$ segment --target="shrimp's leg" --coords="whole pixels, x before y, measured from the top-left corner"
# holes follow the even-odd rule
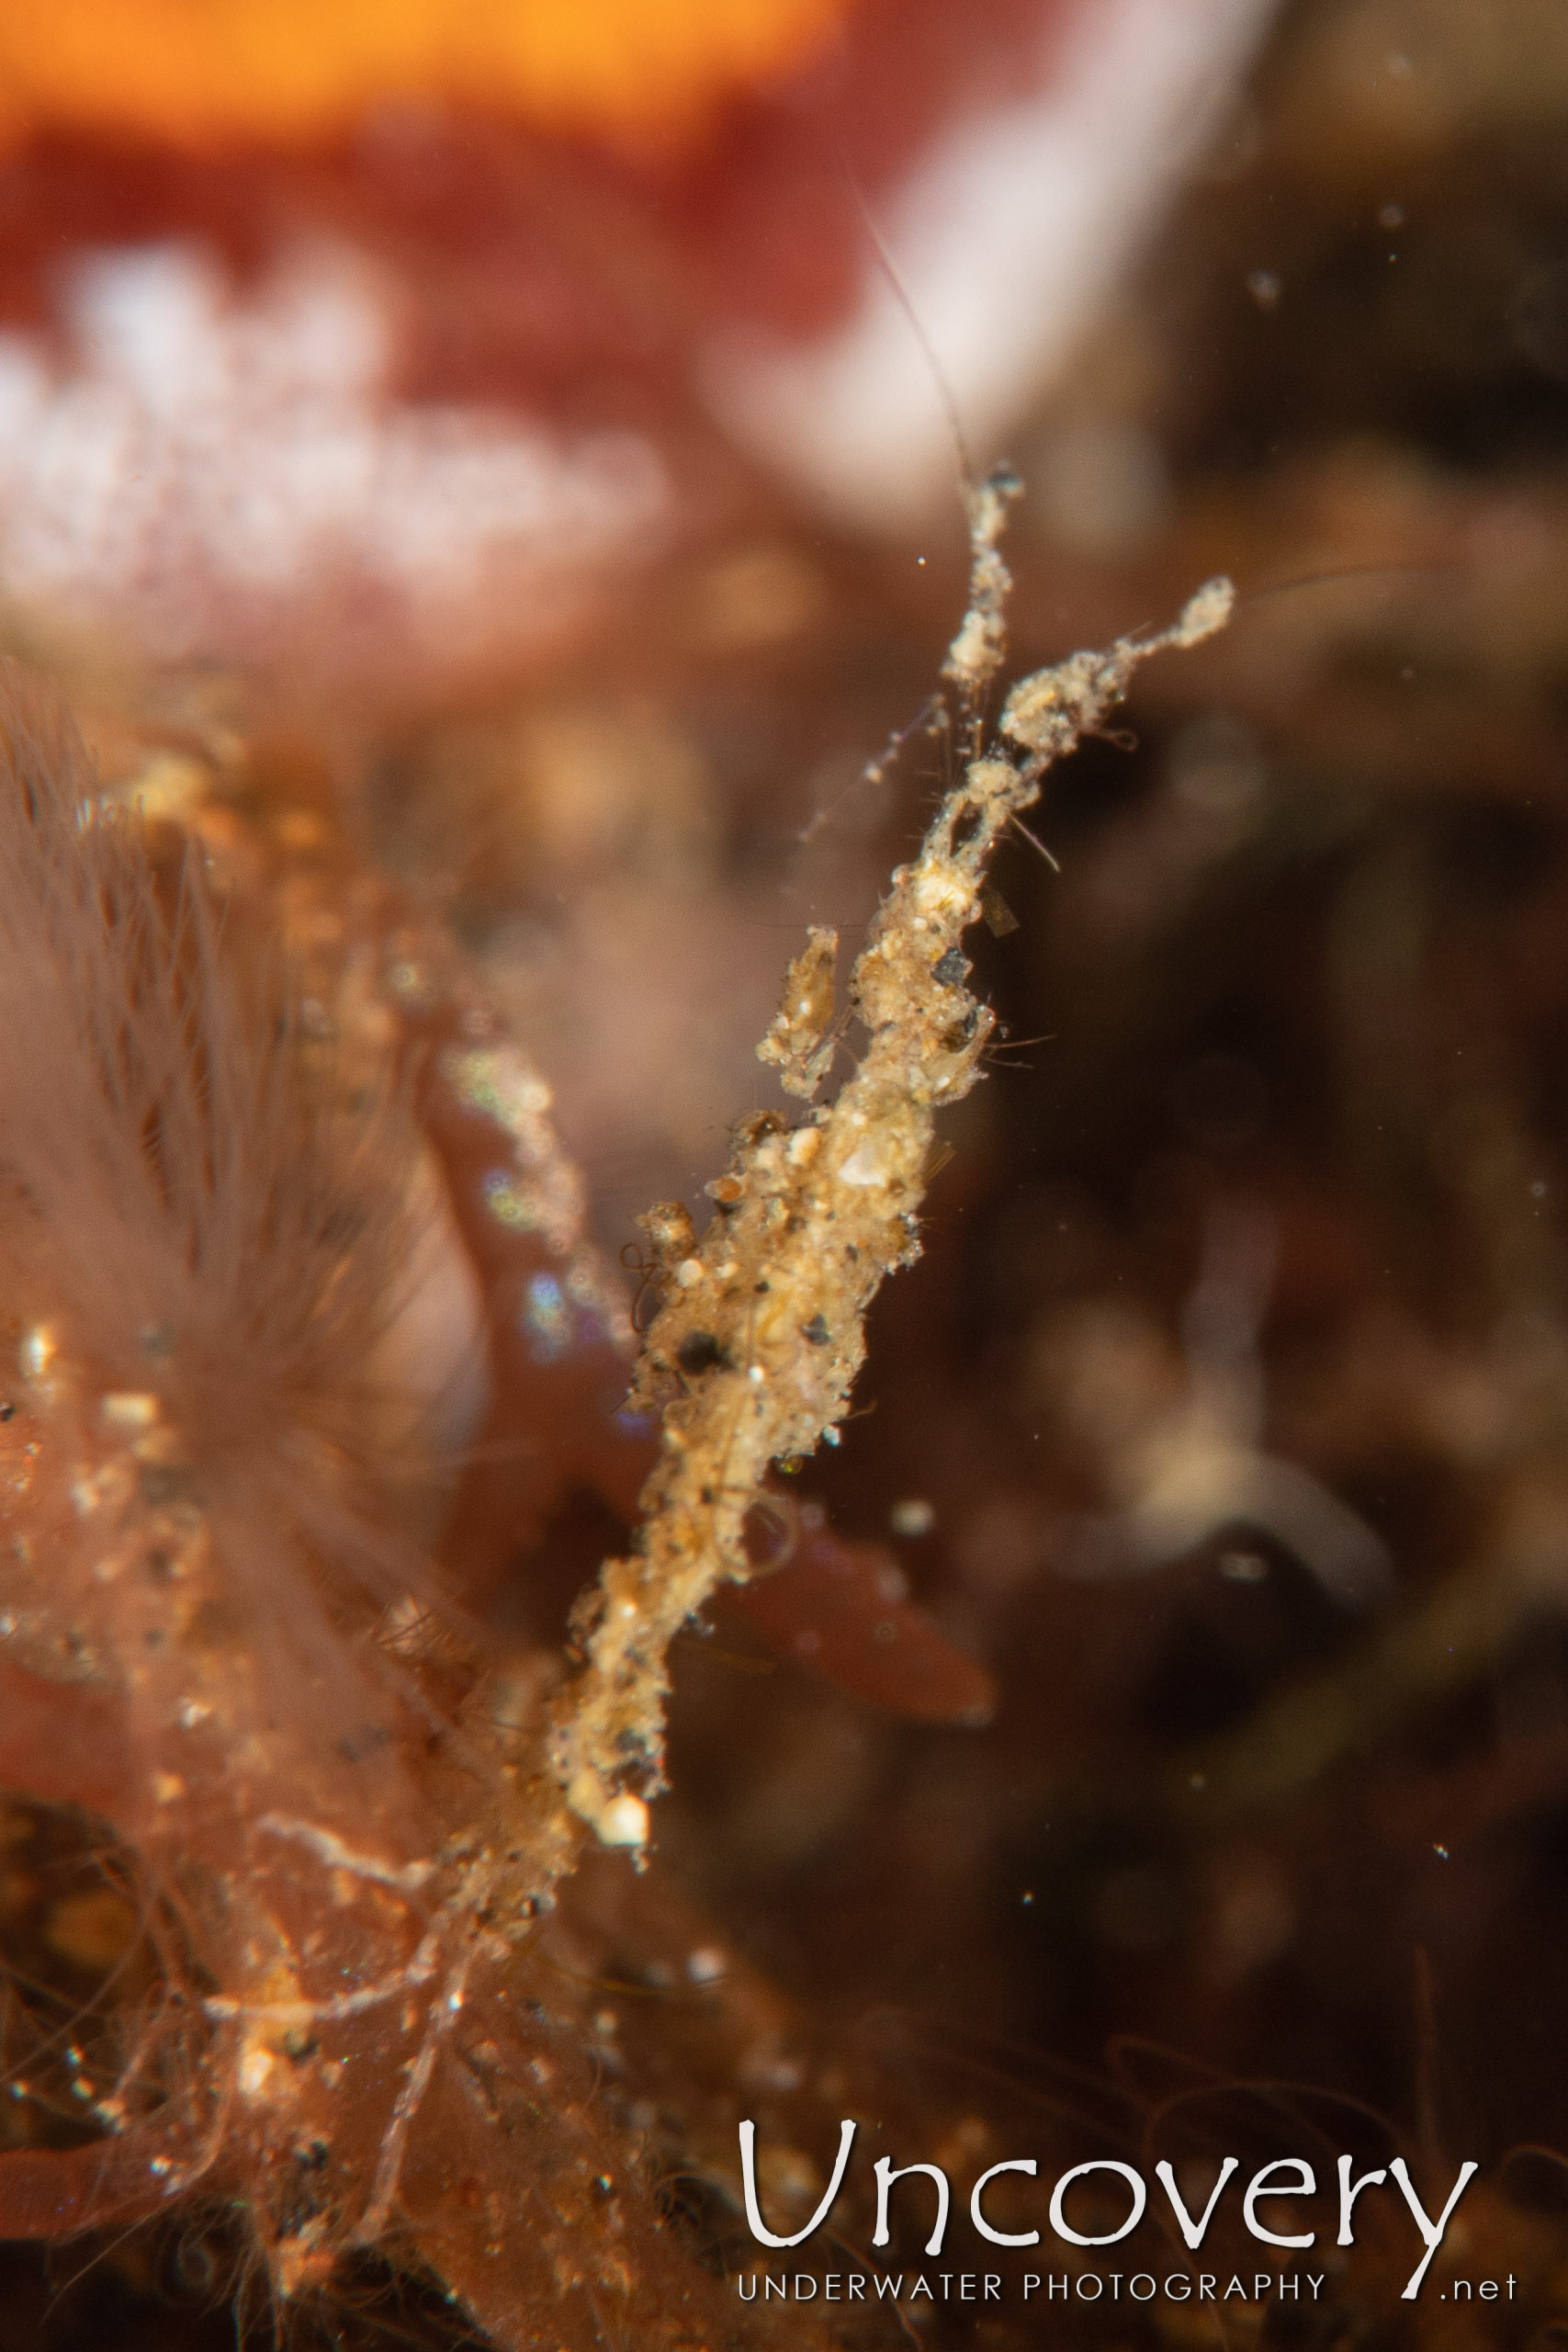
[[[208,2169],[195,2128],[173,2129],[160,2116],[146,2119],[119,2132],[71,2150],[17,2149],[0,2154],[0,2240],[61,2240],[90,2230],[146,2220],[188,2189]]]

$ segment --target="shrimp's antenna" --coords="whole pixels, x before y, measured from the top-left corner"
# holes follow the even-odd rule
[[[967,514],[976,486],[975,469],[953,389],[929,334],[907,289],[896,262],[883,236],[847,153],[840,149],[840,163],[870,245],[929,368],[950,434],[964,509]]]
[[[1314,587],[1337,584],[1351,580],[1461,572],[1467,568],[1456,558],[1438,558],[1430,560],[1352,565],[1291,577],[1238,594],[1235,608],[1238,612],[1250,605],[1283,594]]]
[[[955,464],[956,484],[964,514],[972,520],[977,491],[976,471],[954,394],[930,335],[903,281],[896,261],[879,228],[848,153],[841,141],[836,145],[837,161],[857,209],[870,247],[926,363],[948,430]],[[930,696],[912,720],[890,735],[877,757],[831,801],[818,808],[796,836],[797,848],[805,850],[833,820],[851,796],[863,786],[878,785],[907,742],[920,731],[936,731],[945,724],[946,714],[941,695]]]

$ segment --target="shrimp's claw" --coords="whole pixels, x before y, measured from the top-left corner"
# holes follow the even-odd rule
[[[955,1645],[927,1612],[908,1598],[907,1580],[890,1551],[878,1543],[845,1541],[828,1527],[801,1526],[793,1555],[779,1570],[742,1585],[735,1596],[736,1604],[782,1656],[805,1665],[852,1695],[913,1721],[980,1726],[990,1721],[996,1706],[995,1682],[987,1668]]]

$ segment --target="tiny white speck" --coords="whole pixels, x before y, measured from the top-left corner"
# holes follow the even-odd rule
[[[274,2061],[270,2052],[264,2049],[255,2048],[246,2052],[240,2064],[239,2082],[242,2095],[250,2098],[258,2097],[264,2089],[274,2067]]]
[[[888,1516],[889,1527],[894,1533],[905,1538],[915,1539],[928,1535],[936,1525],[935,1507],[925,1498],[911,1497],[899,1499],[892,1505]]]
[[[649,1831],[648,1806],[637,1796],[627,1793],[614,1799],[604,1809],[595,1826],[602,1843],[614,1848],[640,1848],[646,1844]]]
[[[143,1430],[152,1426],[159,1418],[159,1399],[152,1392],[108,1392],[100,1400],[100,1416],[110,1427],[127,1430]]]

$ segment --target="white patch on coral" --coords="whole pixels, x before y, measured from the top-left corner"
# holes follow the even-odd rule
[[[0,333],[0,593],[73,625],[109,626],[164,660],[270,655],[309,626],[319,647],[324,616],[370,654],[377,644],[446,658],[500,626],[511,644],[551,634],[595,573],[649,544],[669,514],[669,486],[654,451],[630,433],[560,435],[499,408],[401,401],[389,395],[396,318],[378,281],[350,254],[299,254],[253,296],[241,300],[204,250],[178,243],[99,254],[72,277],[63,311],[66,365],[38,336]]]

